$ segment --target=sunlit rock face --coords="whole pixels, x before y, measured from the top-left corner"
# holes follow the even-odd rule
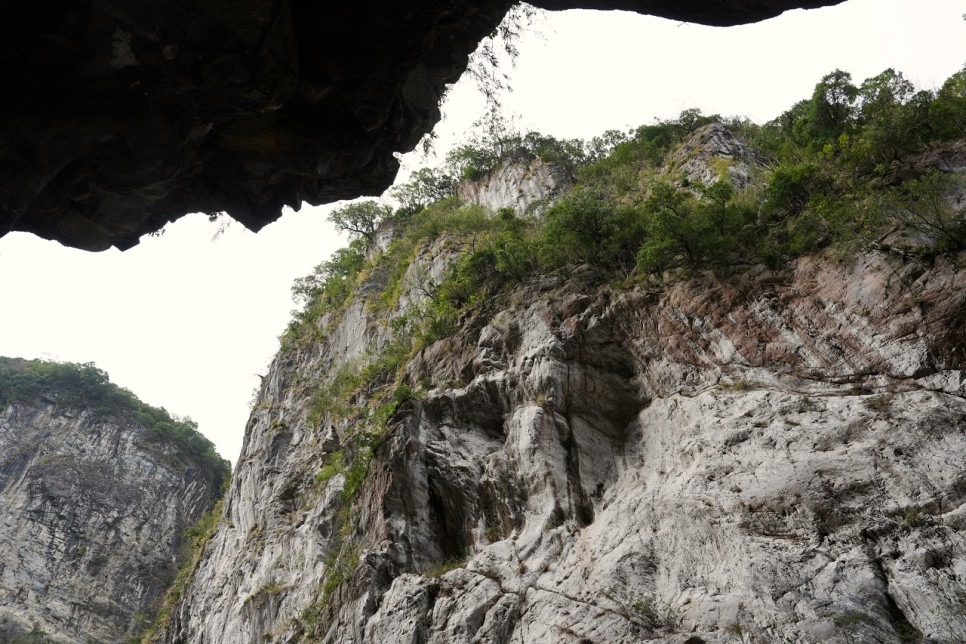
[[[307,0],[124,3],[119,0],[44,1],[9,5],[0,10],[0,81],[4,89],[0,120],[0,234],[19,229],[86,250],[132,247],[140,237],[189,212],[226,211],[253,231],[278,218],[284,208],[380,193],[394,178],[398,165],[393,154],[411,150],[440,118],[438,105],[444,86],[460,77],[472,49],[499,23],[511,3],[506,1],[424,0],[412,2],[311,2]],[[650,2],[646,1],[558,2],[547,0],[536,4],[551,10],[579,7],[628,10],[717,25],[756,21],[792,8],[835,4],[836,0]]]
[[[147,430],[137,422],[103,418],[92,409],[61,406],[53,393],[31,401],[0,405],[0,641],[52,641],[60,643],[123,642],[141,633],[150,623],[177,569],[176,559],[184,532],[213,502],[220,492],[208,472],[172,449],[146,439]],[[32,639],[24,634],[40,630],[46,638]]]

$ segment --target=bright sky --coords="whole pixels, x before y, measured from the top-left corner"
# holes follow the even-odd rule
[[[235,461],[240,450],[252,395],[276,350],[291,310],[290,285],[344,243],[324,219],[329,208],[303,208],[254,235],[236,224],[212,242],[216,227],[198,214],[170,226],[162,238],[147,238],[127,252],[84,253],[17,232],[0,239],[0,355],[95,363],[146,402],[195,419],[223,456]],[[857,83],[892,66],[923,88],[933,88],[966,63],[966,4],[961,0],[850,0],[839,6],[811,11],[794,11],[764,23],[724,29],[684,24],[628,13],[574,11],[543,15],[521,43],[517,68],[510,70],[513,93],[503,99],[505,111],[520,115],[520,125],[560,137],[590,138],[608,129],[623,129],[678,115],[684,108],[699,107],[706,113],[747,116],[758,122],[769,120],[809,94],[820,77],[838,67],[850,72]],[[450,91],[436,149],[444,152],[486,109],[472,82],[463,81]],[[405,165],[418,168],[419,158],[412,154]]]

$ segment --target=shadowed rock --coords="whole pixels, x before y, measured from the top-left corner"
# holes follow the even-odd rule
[[[0,9],[0,82],[5,90],[0,115],[0,234],[19,229],[86,250],[132,247],[140,238],[189,212],[226,212],[253,231],[278,218],[284,208],[381,193],[392,182],[399,167],[393,153],[410,151],[440,118],[438,106],[444,86],[457,80],[478,42],[495,28],[511,4],[505,0],[335,3],[300,0],[149,1],[133,3],[116,0],[41,0]],[[714,25],[729,25],[765,19],[792,8],[836,4],[839,0],[566,1],[543,0],[534,4],[549,10],[575,8],[622,9]]]

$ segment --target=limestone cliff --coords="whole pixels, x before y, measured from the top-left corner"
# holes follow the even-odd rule
[[[395,265],[390,244],[348,300],[328,302],[322,315],[286,337],[259,394],[219,526],[160,639],[168,643],[275,642],[690,642],[960,642],[966,630],[966,273],[949,258],[927,264],[869,250],[847,262],[805,256],[779,268],[695,274],[659,287],[603,281],[590,264],[557,276],[531,276],[505,296],[467,310],[450,333],[428,338],[411,354],[400,354],[398,333],[413,316],[426,316],[434,288],[472,240],[444,233]],[[731,141],[705,162],[746,157]],[[681,173],[706,173],[693,163]]]
[[[522,214],[539,214],[572,184],[572,178],[566,170],[558,165],[548,164],[536,159],[531,160],[513,159],[504,162],[491,173],[479,181],[463,181],[459,184],[457,192],[460,200],[465,203],[472,203],[482,206],[492,213],[504,208],[511,208]]]
[[[13,390],[19,380],[7,376],[41,364],[3,358],[0,369],[0,517],[0,641],[38,630],[53,642],[122,642],[143,631],[153,618],[161,597],[174,576],[183,531],[214,503],[228,463],[215,468],[171,442],[158,439],[150,429],[128,413],[107,413],[95,402],[75,398],[76,385],[54,378],[28,392]]]

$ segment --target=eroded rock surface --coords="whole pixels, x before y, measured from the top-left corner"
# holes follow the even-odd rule
[[[565,168],[534,159],[532,160],[511,160],[505,161],[479,181],[464,181],[459,184],[457,192],[460,201],[464,203],[474,203],[493,213],[503,208],[512,208],[518,215],[535,215],[541,213],[573,185],[573,178]]]
[[[749,146],[746,141],[732,133],[724,123],[713,123],[699,128],[670,156],[666,173],[672,178],[685,185],[703,184],[708,185],[722,179],[727,179],[738,192],[752,184],[754,170],[765,165],[761,154]]]
[[[460,77],[477,42],[494,30],[511,4],[508,0],[385,2],[234,1],[124,2],[117,0],[46,0],[11,4],[0,10],[0,81],[5,91],[0,113],[0,235],[17,229],[87,250],[131,247],[140,237],[189,212],[226,212],[254,231],[279,217],[284,208],[380,193],[392,182],[398,167],[393,153],[411,150],[440,118],[438,105],[444,86]],[[572,8],[622,9],[708,24],[727,25],[764,19],[793,8],[834,4],[840,0],[747,0],[672,2],[664,0],[544,0],[536,5],[553,10]]]
[[[0,417],[0,641],[38,628],[53,642],[122,642],[142,632],[150,623],[177,569],[176,560],[184,531],[210,507],[220,492],[208,472],[172,449],[145,439],[145,429],[135,422],[101,418],[93,410],[63,407],[52,394],[29,403],[19,402],[3,407]]]
[[[343,476],[316,478],[353,428],[310,421],[313,385],[326,381],[351,360],[371,360],[389,339],[388,327],[360,302],[351,305],[314,344],[290,345],[278,355],[265,381],[225,507],[226,514],[162,640],[168,642],[642,642],[753,642],[960,641],[966,629],[966,355],[966,274],[949,261],[928,267],[870,253],[847,265],[805,258],[782,270],[694,277],[662,291],[597,286],[590,266],[570,278],[535,278],[498,309],[467,321],[455,337],[428,346],[406,367],[411,381],[432,389],[399,409],[353,501],[348,530],[343,517]],[[446,237],[423,249],[409,271],[401,302],[411,309],[458,249]]]

